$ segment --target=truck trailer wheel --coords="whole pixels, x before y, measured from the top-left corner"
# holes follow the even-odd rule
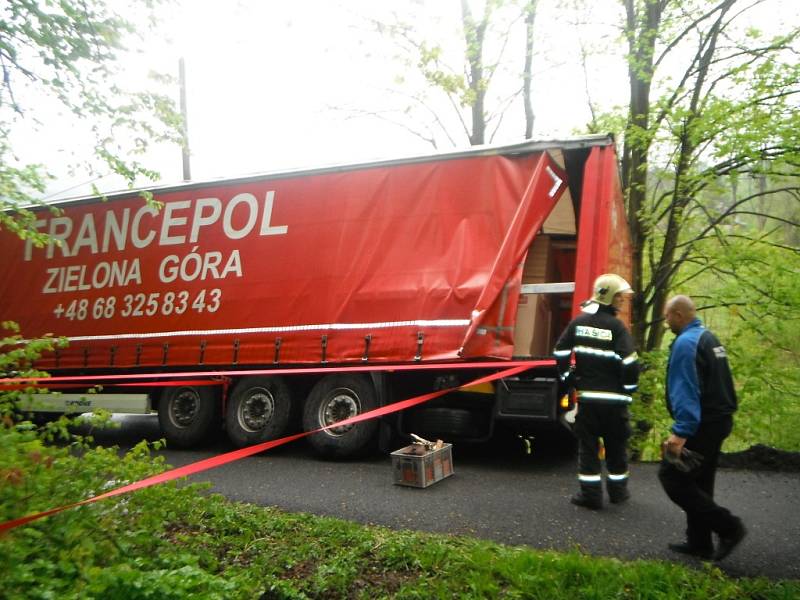
[[[219,404],[217,390],[210,386],[200,387],[183,386],[165,388],[159,401],[158,414],[161,429],[170,447],[187,448],[198,445],[210,440],[214,429],[219,423]]]
[[[291,402],[288,388],[280,377],[248,377],[241,380],[234,388],[228,402],[226,413],[226,430],[229,438],[238,448],[277,438],[285,432],[289,419]]]
[[[347,374],[327,375],[315,385],[305,403],[303,414],[303,426],[305,431],[311,431],[343,420],[374,409],[377,405],[375,388],[369,380],[362,376]],[[313,448],[322,456],[334,458],[343,458],[353,456],[364,450],[375,436],[378,424],[375,419],[362,422],[328,429],[310,436],[309,441]]]

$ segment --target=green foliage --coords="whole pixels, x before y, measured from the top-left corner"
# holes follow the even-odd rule
[[[630,80],[630,109],[624,130],[623,175],[635,247],[634,270],[641,296],[635,308],[635,337],[644,351],[661,348],[662,336],[659,319],[666,297],[686,283],[687,268],[727,251],[723,231],[739,221],[742,213],[731,200],[737,201],[737,182],[755,173],[772,176],[774,185],[778,175],[788,179],[788,187],[797,188],[800,145],[797,99],[800,95],[800,71],[796,60],[800,31],[795,22],[774,20],[768,33],[748,25],[752,11],[779,8],[780,2],[770,0],[754,3],[737,0],[712,4],[699,0],[660,2],[637,0],[624,3],[627,10],[618,14],[625,33]],[[777,215],[769,202],[754,209],[767,216]],[[713,276],[735,282],[730,272],[717,269]],[[736,233],[754,240],[761,234],[747,229]],[[764,199],[771,193],[768,186],[757,192]]]
[[[740,402],[736,428],[727,449],[742,449],[760,443],[788,450],[800,450],[800,353],[796,342],[800,333],[800,253],[772,243],[783,237],[780,229],[768,234],[734,237],[739,230],[753,227],[745,223],[727,230],[726,244],[721,251],[718,247],[709,248],[715,260],[715,269],[702,272],[691,282],[700,305],[708,306],[701,317],[719,336],[727,348],[737,384]],[[713,276],[716,271],[723,271],[732,275],[724,279]]]
[[[84,120],[90,125],[94,141],[95,155],[109,170],[123,176],[131,185],[139,175],[154,180],[158,175],[131,157],[145,151],[152,141],[180,142],[180,118],[168,96],[159,92],[156,83],[151,90],[130,91],[113,84],[120,69],[117,60],[126,50],[125,45],[136,32],[131,17],[136,12],[104,0],[77,2],[70,0],[42,3],[25,0],[7,0],[0,9],[0,60],[4,75],[0,88],[0,229],[6,229],[40,246],[48,240],[35,230],[35,217],[28,207],[36,203],[50,178],[46,166],[38,164],[21,164],[14,152],[13,123],[23,118],[42,127],[49,125],[46,121],[37,119],[36,108],[25,103],[28,98],[36,97],[38,102],[53,101],[78,120]],[[137,5],[139,10],[149,13],[158,2],[148,0]]]
[[[35,371],[31,372],[31,365],[42,353],[66,345],[66,340],[62,338],[47,337],[33,340],[23,340],[17,324],[11,321],[2,321],[0,327],[0,348],[11,348],[0,355],[0,373],[7,373],[11,371],[25,371],[27,376],[39,376],[43,373]]]
[[[10,321],[0,322],[0,348],[5,351],[0,353],[0,376],[9,377],[47,377],[47,374],[35,368],[35,362],[42,354],[67,345],[67,341],[62,338],[45,337],[40,339],[24,340],[20,334],[18,325]],[[28,400],[31,393],[44,390],[26,389],[19,389],[0,392],[0,422],[13,423],[20,415],[20,406],[23,401]]]
[[[369,43],[372,48],[388,42],[387,51],[374,53],[381,61],[381,69],[386,69],[386,55],[393,55],[395,62],[403,71],[395,77],[393,93],[403,97],[395,112],[403,117],[389,119],[435,147],[443,143],[454,146],[468,142],[472,144],[489,143],[504,123],[504,116],[515,111],[514,105],[521,99],[526,75],[522,66],[526,51],[525,19],[536,13],[537,0],[490,0],[479,4],[464,2],[450,6],[435,1],[394,3],[385,7],[378,3],[371,7],[373,15],[369,17],[378,36]]]
[[[192,554],[175,561],[156,552],[159,545],[166,545],[165,521],[175,518],[197,495],[196,488],[166,485],[135,494],[69,510],[16,530],[0,539],[0,561],[5,577],[5,597],[14,598],[182,598],[202,590],[210,598],[228,598],[232,587],[205,569],[216,560]],[[92,447],[90,437],[81,438],[67,435],[65,443],[59,446],[45,444],[42,439],[47,436],[27,422],[0,427],[0,521],[73,503],[164,470],[163,459],[150,456],[149,446],[143,442],[121,458],[116,448]],[[49,434],[64,434],[71,423],[64,418],[46,428]]]
[[[593,134],[613,134],[616,138],[620,138],[625,130],[626,124],[626,116],[621,109],[617,110],[596,114],[592,122],[586,125],[585,129],[576,129],[573,133],[577,135],[588,133]]]
[[[679,272],[680,291],[693,296],[700,310],[699,316],[726,347],[736,383],[739,405],[734,430],[725,447],[725,451],[738,451],[760,444],[791,451],[800,451],[800,352],[796,341],[800,334],[800,253],[779,243],[797,233],[780,227],[759,233],[751,218],[742,217],[738,224],[720,228],[716,234],[697,244],[697,260],[685,264]],[[645,354],[642,358],[645,369],[642,376],[639,396],[632,409],[634,423],[643,425],[636,429],[632,444],[638,456],[646,461],[658,458],[659,444],[666,435],[670,422],[664,401],[664,375],[668,351],[664,349]],[[778,207],[772,207],[776,214],[781,212]]]
[[[427,82],[434,87],[442,89],[446,93],[462,97],[461,106],[469,106],[470,102],[466,95],[468,94],[468,87],[464,76],[459,74],[449,72],[441,67],[441,60],[442,50],[440,46],[429,47],[425,40],[419,43],[419,51],[418,67]]]
[[[639,460],[650,461],[660,460],[661,450],[661,444],[668,436],[671,423],[665,400],[665,380],[668,352],[661,350],[640,355],[640,361],[642,368],[639,385],[639,389],[634,402],[631,406],[631,419],[633,426],[633,433],[630,442],[634,457]]]
[[[90,581],[84,592],[86,597],[119,600],[182,600],[186,598],[225,599],[235,596],[236,587],[235,583],[210,575],[205,571],[189,564],[175,569],[140,570],[136,565],[123,564],[102,569],[98,568],[91,575]]]
[[[5,229],[24,240],[31,239],[38,246],[43,245],[47,240],[44,234],[36,232],[35,227],[36,218],[33,212],[23,207],[30,202],[30,193],[44,193],[46,182],[49,178],[42,165],[32,165],[14,166],[6,163],[5,157],[9,156],[10,150],[6,137],[2,135],[0,139],[0,229]],[[0,121],[0,134],[3,134],[2,124]],[[6,209],[14,209],[8,213]]]

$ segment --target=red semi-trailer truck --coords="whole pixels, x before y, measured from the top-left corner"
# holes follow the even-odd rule
[[[52,240],[41,248],[0,230],[0,321],[15,321],[27,339],[52,334],[68,338],[69,345],[41,358],[37,365],[54,375],[72,377],[69,390],[33,396],[30,410],[87,412],[100,407],[119,412],[157,412],[165,439],[174,446],[191,446],[211,437],[221,425],[239,447],[280,436],[299,424],[308,432],[413,394],[459,385],[489,368],[500,369],[513,359],[531,360],[531,369],[521,375],[448,396],[396,415],[318,432],[308,439],[320,453],[343,457],[360,451],[378,436],[409,432],[458,440],[484,440],[500,421],[522,433],[543,424],[556,424],[568,406],[559,399],[555,366],[549,355],[556,337],[590,294],[593,278],[607,270],[630,276],[630,247],[613,140],[610,136],[586,136],[363,164],[270,174],[152,189],[158,209],[134,192],[59,202],[56,211],[38,209],[36,227]],[[103,389],[90,395],[73,386],[101,382]],[[219,378],[225,385],[204,385],[203,374]],[[132,375],[138,376],[139,388],[119,385]]]

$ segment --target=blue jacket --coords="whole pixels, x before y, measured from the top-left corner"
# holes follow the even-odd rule
[[[734,413],[737,408],[737,399],[725,349],[716,337],[704,327],[699,319],[694,319],[677,335],[670,348],[670,355],[667,370],[667,406],[674,421],[671,431],[680,437],[689,437],[695,434],[701,422],[718,420]]]

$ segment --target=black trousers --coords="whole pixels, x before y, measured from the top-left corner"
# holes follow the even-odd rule
[[[601,475],[602,465],[598,455],[600,438],[602,438],[605,446],[605,458],[608,474],[619,475],[627,474],[628,469],[627,444],[631,431],[627,404],[595,403],[584,401],[580,403],[575,423],[574,431],[579,443],[579,475]]]
[[[698,467],[687,473],[681,471],[663,459],[659,471],[659,479],[668,497],[686,513],[687,525],[687,542],[694,547],[705,550],[713,549],[712,531],[724,537],[734,532],[738,525],[739,520],[731,514],[729,510],[716,504],[714,500],[715,477],[721,446],[732,430],[733,420],[730,416],[717,421],[702,423],[694,436],[688,438],[684,446],[703,455],[704,459]]]

